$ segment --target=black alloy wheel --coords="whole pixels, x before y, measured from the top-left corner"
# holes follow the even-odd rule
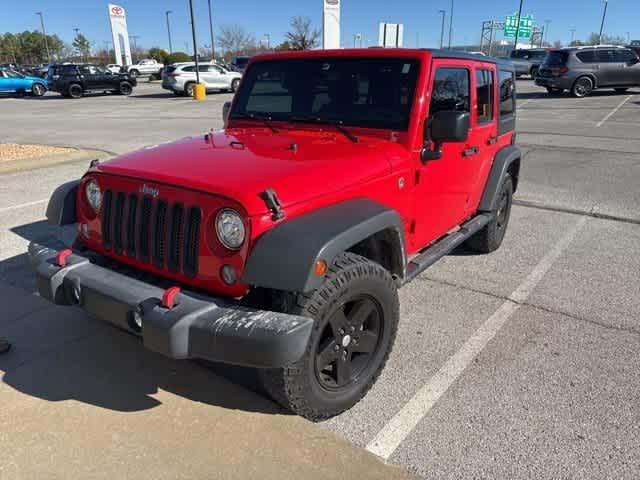
[[[234,79],[231,84],[231,92],[235,92],[238,88],[240,81],[239,79]]]
[[[121,95],[129,96],[132,92],[132,85],[127,82],[122,82],[121,84],[120,82],[120,87],[119,91]]]
[[[332,315],[327,323],[314,348],[316,377],[320,385],[329,391],[343,388],[354,382],[363,374],[367,376],[366,369],[372,367],[370,360],[378,351],[384,326],[383,321],[383,311],[374,298],[364,295],[360,295],[339,306]]]
[[[77,84],[71,84],[68,89],[68,96],[75,99],[80,98],[83,96],[83,89],[81,85]]]

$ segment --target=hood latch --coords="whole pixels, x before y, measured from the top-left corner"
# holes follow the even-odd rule
[[[276,193],[273,189],[269,188],[260,194],[267,207],[272,213],[272,219],[275,221],[282,219],[286,215],[282,209],[281,204]]]

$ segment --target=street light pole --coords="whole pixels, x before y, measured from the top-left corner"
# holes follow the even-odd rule
[[[543,42],[543,48],[546,41],[547,44],[548,42],[549,35],[548,37],[549,26],[551,22],[551,20],[545,20],[545,26]]]
[[[43,34],[44,41],[45,43],[45,47],[49,64],[51,63],[51,59],[46,32],[44,23],[43,14],[42,12],[36,12],[36,13],[40,18],[41,22],[41,26]]]
[[[519,38],[520,28],[520,22],[522,13],[523,5],[523,0],[520,0],[519,8],[516,27],[514,45],[514,51],[517,50],[518,36]]]
[[[575,35],[576,29],[574,28],[570,30],[571,34],[571,40],[570,45],[571,47],[575,39]]]
[[[599,37],[599,44],[602,44],[602,38],[606,15],[607,12],[608,0],[604,0],[604,8],[603,13],[600,30]]]
[[[451,49],[452,43],[452,37],[453,21],[454,1],[455,0],[451,0],[450,22],[449,27],[449,29],[448,49]]]
[[[173,53],[172,47],[171,32],[170,26],[169,15],[170,13],[171,15],[172,11],[167,11],[165,12],[166,16],[167,29],[169,44],[169,52],[172,53]]]
[[[199,65],[197,48],[197,44],[195,26],[194,16],[193,9],[193,1],[189,0],[189,4],[191,23],[192,35],[193,41],[194,55],[196,74],[196,82],[200,85],[199,69]]]
[[[214,34],[212,16],[212,11],[211,0],[208,0],[209,22],[211,41],[212,61],[216,60],[215,59],[215,50],[214,43],[215,45]]]
[[[440,43],[440,49],[444,48],[443,47],[444,35],[445,21],[446,11],[444,10],[439,10],[439,12],[442,16],[441,28]]]
[[[269,33],[265,33],[265,36],[267,40],[267,50],[270,50],[270,35]]]

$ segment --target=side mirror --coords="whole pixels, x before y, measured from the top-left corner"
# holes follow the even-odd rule
[[[222,115],[223,121],[225,124],[226,125],[228,118],[232,102],[228,101],[223,104]]]
[[[441,158],[442,154],[442,144],[445,142],[463,142],[467,140],[470,127],[470,115],[468,112],[446,111],[440,111],[432,116],[425,122],[424,141],[424,147],[422,151],[422,159],[423,163],[429,160],[436,160]],[[433,150],[430,149],[430,142],[433,142],[434,146]]]

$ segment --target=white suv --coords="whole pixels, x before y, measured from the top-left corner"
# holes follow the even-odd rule
[[[173,91],[177,95],[193,96],[193,89],[196,82],[196,71],[194,62],[171,65],[165,68],[162,75],[162,88]],[[209,62],[199,63],[198,71],[200,78],[200,82],[204,84],[207,90],[215,90],[235,92],[241,80],[242,74],[229,71],[218,65]]]

